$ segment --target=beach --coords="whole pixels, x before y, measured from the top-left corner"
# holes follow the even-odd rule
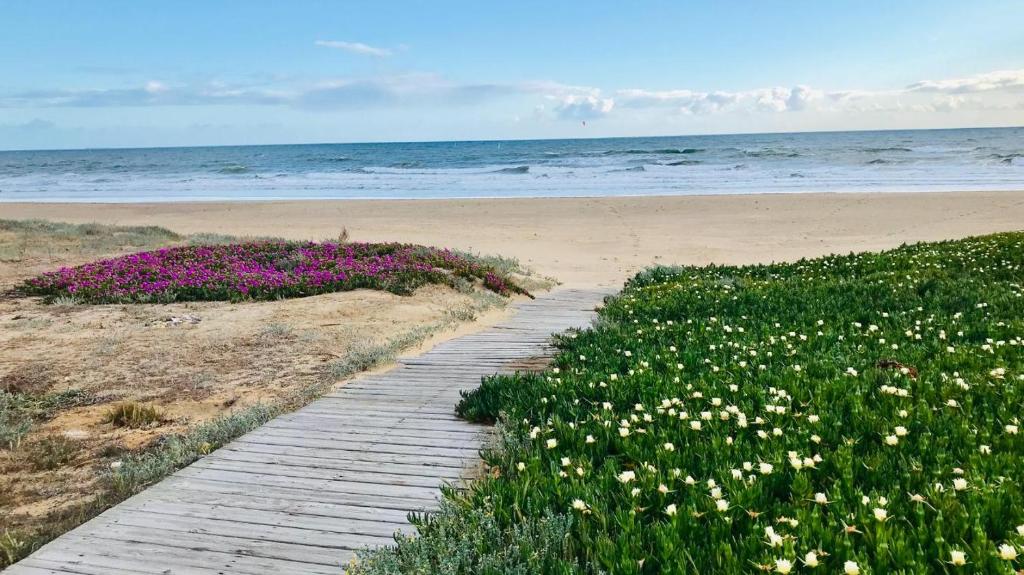
[[[517,258],[538,273],[556,278],[567,287],[617,287],[633,273],[653,264],[741,264],[790,260],[827,254],[891,248],[907,242],[943,240],[1018,229],[1024,224],[1024,192],[975,192],[748,194],[742,195],[500,199],[248,201],[102,204],[96,203],[0,203],[0,217],[12,219],[36,218],[77,223],[163,226],[181,234],[206,233],[310,239],[336,238],[344,228],[352,241],[389,241],[412,242]]]

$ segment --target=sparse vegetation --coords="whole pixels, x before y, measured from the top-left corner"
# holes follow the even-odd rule
[[[18,404],[18,396],[5,392],[0,392],[0,448],[11,450],[17,449],[32,427],[32,419]]]
[[[30,553],[31,546],[31,542],[19,532],[5,528],[2,534],[0,534],[0,566],[4,566],[12,564]]]
[[[50,419],[58,411],[90,402],[92,397],[88,394],[76,388],[54,393],[11,393],[0,389],[0,449],[16,450],[23,440],[31,431],[36,421]]]
[[[59,435],[49,435],[32,442],[23,447],[25,456],[34,469],[40,471],[57,469],[71,461],[79,451],[79,443],[75,440]]]
[[[446,315],[457,321],[475,321],[477,318],[476,311],[472,306],[464,305],[448,307],[445,311]]]
[[[469,260],[476,262],[481,265],[493,268],[502,276],[516,278],[516,282],[525,289],[529,291],[536,291],[549,290],[560,283],[554,278],[540,275],[522,264],[517,258],[498,255],[491,255],[455,250],[457,254]]]
[[[120,460],[109,475],[109,483],[114,499],[120,500],[130,496],[152,483],[183,467],[264,423],[280,413],[287,403],[280,403],[275,405],[257,405],[235,413],[227,415],[195,427],[183,434],[164,437],[158,445],[136,454],[130,454]]]
[[[103,422],[111,424],[117,427],[142,428],[154,426],[162,422],[164,418],[162,413],[157,407],[132,401],[124,401],[110,407],[104,415]]]
[[[325,372],[328,378],[333,380],[343,379],[378,366],[392,362],[401,351],[420,344],[432,335],[450,325],[446,322],[417,327],[390,340],[380,343],[372,342],[363,342],[356,345],[342,358],[328,364]]]
[[[10,220],[0,219],[0,261],[20,262],[29,258],[44,258],[50,260],[61,258],[70,252],[85,256],[112,253],[132,249],[147,249],[183,241],[182,236],[164,228],[153,226],[111,226],[92,223],[86,224],[75,224],[42,220]]]

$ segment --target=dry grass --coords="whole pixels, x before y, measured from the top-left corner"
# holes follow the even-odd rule
[[[153,427],[163,422],[164,418],[161,410],[151,405],[146,405],[133,401],[127,401],[118,403],[111,407],[104,413],[102,422],[110,424],[116,427],[141,428]]]

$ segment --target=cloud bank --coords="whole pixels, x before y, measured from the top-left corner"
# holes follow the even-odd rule
[[[1024,109],[1024,70],[1002,70],[955,78],[924,80],[889,90],[830,90],[805,85],[765,87],[738,91],[703,91],[686,88],[663,90],[636,88],[609,90],[591,86],[577,86],[548,81],[512,83],[461,82],[430,73],[331,78],[298,83],[288,81],[177,83],[156,78],[138,85],[89,89],[55,89],[0,93],[0,108],[12,109],[177,106],[276,106],[315,112],[391,108],[415,109],[471,107],[508,99],[511,110],[536,110],[535,114],[552,120],[577,121],[645,114],[669,118],[798,114],[862,114],[875,112],[942,113]],[[337,41],[318,41],[322,45],[380,58],[392,52],[363,44]]]

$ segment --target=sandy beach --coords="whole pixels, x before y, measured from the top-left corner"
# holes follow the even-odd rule
[[[940,193],[899,193],[799,194],[526,199],[224,202],[99,204],[18,203],[0,204],[0,218],[38,218],[79,223],[93,222],[124,225],[160,225],[180,233],[216,233],[310,239],[335,238],[344,227],[353,240],[414,242],[519,258],[523,264],[573,287],[616,286],[640,269],[653,264],[749,263],[790,260],[836,252],[885,249],[907,242],[949,239],[1024,228],[1024,192],[948,192]]]

